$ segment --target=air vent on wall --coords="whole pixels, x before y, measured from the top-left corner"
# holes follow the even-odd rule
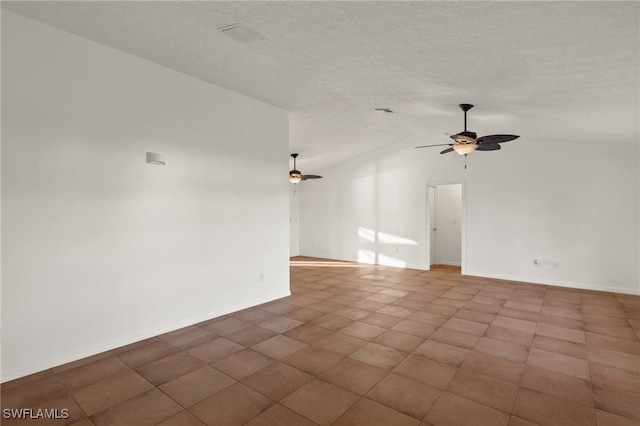
[[[251,43],[263,40],[265,40],[265,38],[259,34],[245,27],[238,23],[230,25],[224,27],[218,28],[218,31],[241,43]]]

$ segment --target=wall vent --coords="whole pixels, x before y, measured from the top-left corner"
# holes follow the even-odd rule
[[[265,40],[265,38],[259,34],[245,27],[238,23],[230,25],[224,27],[218,28],[218,31],[241,43],[251,43],[263,40]]]

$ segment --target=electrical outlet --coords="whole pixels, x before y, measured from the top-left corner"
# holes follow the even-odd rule
[[[260,283],[264,282],[264,274],[265,273],[261,272],[259,274],[259,281]]]

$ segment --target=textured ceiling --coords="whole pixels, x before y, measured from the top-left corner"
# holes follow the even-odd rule
[[[324,167],[411,137],[423,144],[448,142],[447,134],[463,130],[462,115],[456,104],[471,103],[477,105],[469,114],[469,128],[481,135],[493,133],[518,133],[523,141],[535,141],[628,144],[639,143],[640,95],[640,2],[376,2],[207,2],[157,1],[3,2],[1,7],[215,84],[290,110],[290,152],[300,152],[298,168],[310,174]],[[238,23],[264,36],[264,40],[242,45],[216,29]],[[390,107],[396,114],[375,113],[372,108]]]

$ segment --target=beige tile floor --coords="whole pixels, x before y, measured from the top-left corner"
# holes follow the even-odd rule
[[[291,296],[3,384],[2,408],[68,408],[71,416],[66,420],[40,421],[4,420],[2,424],[126,426],[265,425],[490,425],[640,425],[640,297],[461,276],[458,268],[439,266],[429,272],[298,257],[291,260]]]

